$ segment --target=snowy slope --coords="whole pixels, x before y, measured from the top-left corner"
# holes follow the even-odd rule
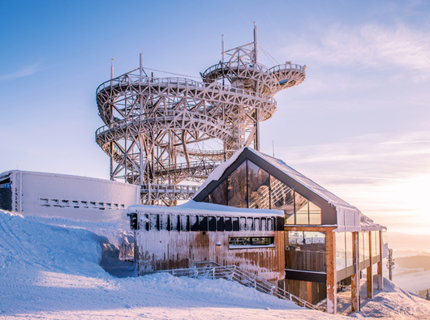
[[[213,319],[245,317],[250,319],[257,318],[268,318],[283,313],[301,309],[289,301],[284,301],[225,280],[199,280],[174,277],[164,274],[135,278],[120,279],[112,277],[99,266],[101,255],[101,247],[105,239],[86,230],[48,225],[17,215],[0,211],[0,294],[0,318],[13,319],[32,319],[36,318],[59,319],[96,319],[137,317],[155,319],[188,319],[193,317]],[[298,319],[306,319],[318,312],[306,310]]]
[[[160,274],[136,278],[115,278],[104,271],[99,265],[101,250],[106,238],[89,231],[73,227],[63,227],[48,225],[39,221],[0,211],[0,319],[246,319],[345,319],[346,317],[329,315],[321,312],[302,309],[288,301],[280,300],[234,283],[223,280],[211,280],[178,278],[165,274]],[[408,307],[404,315],[409,315],[413,311],[423,319],[430,313],[429,305],[423,300],[415,297],[411,300],[408,294],[394,288],[394,298],[390,298],[391,291],[382,295],[384,307],[391,308],[390,303],[398,306],[396,310],[402,311],[400,307],[406,302],[415,305],[414,309]],[[373,316],[369,301],[364,307],[363,315]],[[379,313],[390,314],[387,310],[381,307]],[[89,225],[90,229],[98,229],[93,225]],[[79,228],[86,227],[83,222]]]

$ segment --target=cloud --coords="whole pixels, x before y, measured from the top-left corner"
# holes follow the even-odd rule
[[[375,24],[368,24],[353,28],[339,25],[334,25],[327,28],[322,28],[316,33],[317,39],[310,39],[287,46],[282,50],[287,54],[291,56],[299,57],[304,60],[315,61],[322,64],[338,66],[342,66],[361,65],[369,67],[378,68],[394,66],[407,69],[423,72],[430,75],[430,33],[412,29],[402,24],[392,27],[388,27]]]
[[[282,159],[297,170],[357,207],[372,218],[394,230],[399,230],[402,218],[407,217],[407,223],[403,223],[403,229],[409,232],[424,225],[429,226],[430,218],[428,207],[428,187],[430,183],[430,131],[415,131],[395,134],[370,134],[347,138],[337,142],[325,144],[285,147],[276,151],[276,156]]]
[[[32,65],[23,67],[17,71],[11,73],[5,74],[0,75],[0,81],[5,80],[9,80],[27,77],[32,75],[40,71],[41,69],[39,64],[34,64]]]

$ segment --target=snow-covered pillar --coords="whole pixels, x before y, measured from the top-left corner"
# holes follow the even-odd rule
[[[326,263],[327,285],[327,312],[331,314],[337,314],[337,285],[336,262],[336,247],[334,233],[333,231],[326,231]]]
[[[352,232],[352,243],[353,263],[354,273],[351,277],[351,304],[352,312],[360,312],[360,289],[359,291],[360,283],[360,273],[359,250],[359,232]]]
[[[366,270],[367,276],[367,298],[373,298],[373,261],[372,242],[372,233],[370,230],[368,233],[369,240],[369,244],[368,248],[369,252],[369,258],[370,264],[368,268],[367,266],[367,272]]]
[[[383,290],[383,265],[382,242],[382,231],[378,231],[379,235],[379,244],[378,242],[379,250],[379,261],[377,265],[377,286],[378,290]]]

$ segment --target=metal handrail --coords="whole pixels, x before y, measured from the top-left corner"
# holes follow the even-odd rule
[[[220,84],[215,82],[208,84],[187,78],[173,77],[158,78],[142,77],[128,73],[119,77],[106,81],[99,85],[96,91],[97,96],[103,90],[109,87],[114,87],[120,84],[145,85],[150,85],[155,84],[160,86],[173,85],[179,88],[185,88],[192,89],[194,88],[209,89],[213,88],[225,94],[231,93],[254,97],[265,100],[269,103],[276,103],[271,97],[262,95],[256,92],[224,84]],[[124,76],[124,79],[119,78]],[[138,78],[134,80],[131,78]]]
[[[174,276],[182,276],[198,278],[203,277],[215,279],[224,279],[237,282],[240,284],[253,288],[261,292],[269,294],[281,299],[289,300],[302,307],[314,310],[323,310],[309,302],[294,295],[280,287],[259,278],[255,275],[245,271],[234,265],[228,265],[224,266],[211,262],[207,262],[207,265],[204,264],[200,267],[185,268],[160,270],[151,273],[168,273]]]
[[[173,120],[174,117],[182,115],[192,115],[196,118],[200,118],[205,121],[208,121],[214,124],[216,127],[221,128],[224,124],[224,122],[216,118],[211,117],[197,112],[186,111],[182,110],[168,110],[166,111],[157,111],[154,113],[145,113],[126,119],[119,120],[107,125],[102,126],[97,129],[95,135],[96,137],[105,132],[122,128],[123,127],[127,127],[131,124],[136,123],[149,122],[157,120],[159,121],[162,120]],[[226,129],[225,132],[229,133]]]

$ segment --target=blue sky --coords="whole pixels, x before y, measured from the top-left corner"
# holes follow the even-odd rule
[[[220,59],[220,35],[224,32],[227,49],[252,41],[252,22],[257,21],[259,42],[278,62],[290,61],[307,65],[307,79],[300,85],[277,94],[278,109],[273,118],[262,124],[262,151],[272,154],[272,140],[275,147],[275,155],[356,206],[394,231],[426,233],[430,225],[430,211],[426,200],[430,182],[430,20],[430,2],[426,1],[94,1],[0,1],[0,111],[0,148],[2,156],[0,171],[16,168],[102,177],[108,178],[108,159],[94,141],[94,130],[103,124],[98,117],[95,96],[96,86],[109,78],[111,58],[115,58],[115,72],[119,75],[138,66],[138,53],[143,52],[145,66],[194,76]],[[275,63],[262,53],[260,58],[270,66]]]

